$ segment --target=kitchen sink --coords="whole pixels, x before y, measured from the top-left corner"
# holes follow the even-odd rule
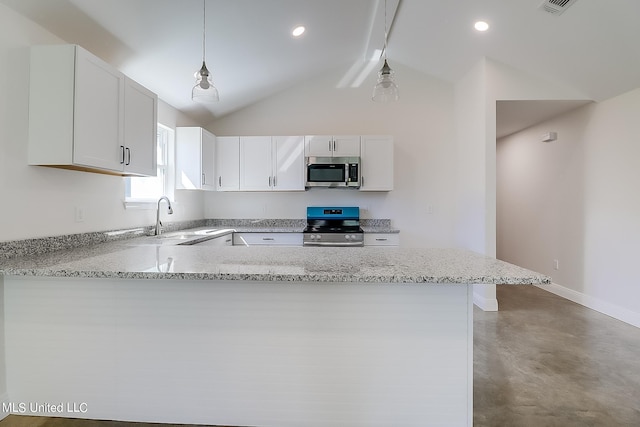
[[[131,243],[134,245],[154,245],[158,246],[181,245],[192,245],[224,235],[234,231],[233,229],[201,229],[183,230],[164,233],[158,236],[153,236]]]

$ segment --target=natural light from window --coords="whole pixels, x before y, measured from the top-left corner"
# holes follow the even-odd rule
[[[174,130],[158,123],[157,132],[157,175],[154,177],[127,177],[125,180],[125,203],[129,208],[138,203],[148,203],[155,202],[164,195],[173,200],[174,187],[171,182],[170,164],[173,164],[173,150],[175,134]]]

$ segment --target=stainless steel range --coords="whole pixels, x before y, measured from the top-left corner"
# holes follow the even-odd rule
[[[303,232],[303,246],[364,246],[363,231],[360,227],[359,207],[307,207],[307,226]]]

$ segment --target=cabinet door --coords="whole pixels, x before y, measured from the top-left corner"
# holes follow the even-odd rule
[[[239,137],[235,136],[228,136],[226,137],[216,137],[215,162],[217,174],[217,181],[216,183],[218,191],[239,191]]]
[[[334,136],[333,139],[332,150],[333,148],[332,155],[335,157],[358,157],[361,155],[360,138],[359,136]]]
[[[215,161],[215,148],[216,136],[202,128],[200,150],[201,156],[200,160],[201,164],[201,188],[205,190],[216,190]]]
[[[104,62],[81,48],[76,48],[74,120],[73,153],[73,164],[116,171],[123,171],[125,161],[124,130],[123,122],[124,118],[124,75]]]
[[[393,167],[393,138],[389,136],[363,136],[361,146],[361,184],[360,191],[389,191],[393,189],[394,168]]]
[[[303,242],[303,233],[285,232],[259,233],[246,232],[244,233],[233,233],[233,245],[250,246],[258,245],[269,246],[302,246]]]
[[[273,169],[273,190],[278,191],[305,191],[304,136],[278,136],[273,138],[272,144],[274,164]]]
[[[364,233],[364,246],[399,246],[399,234],[395,233]]]
[[[273,184],[272,161],[272,148],[270,136],[244,136],[240,138],[240,191],[268,191],[272,189]]]
[[[326,157],[332,156],[333,148],[333,140],[332,136],[320,135],[315,135],[311,136],[305,136],[305,156]]]
[[[155,176],[157,172],[157,95],[131,79],[125,77],[124,108],[124,135],[125,157],[124,171],[128,174],[147,176]]]
[[[176,127],[176,189],[200,189],[202,178],[201,145],[201,128],[197,127]]]

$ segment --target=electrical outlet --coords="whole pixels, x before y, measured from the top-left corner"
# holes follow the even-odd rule
[[[75,219],[75,222],[84,222],[85,218],[85,214],[84,209],[83,207],[75,207],[75,211],[74,215]]]
[[[555,259],[553,260],[554,270],[559,270],[559,260]]]

